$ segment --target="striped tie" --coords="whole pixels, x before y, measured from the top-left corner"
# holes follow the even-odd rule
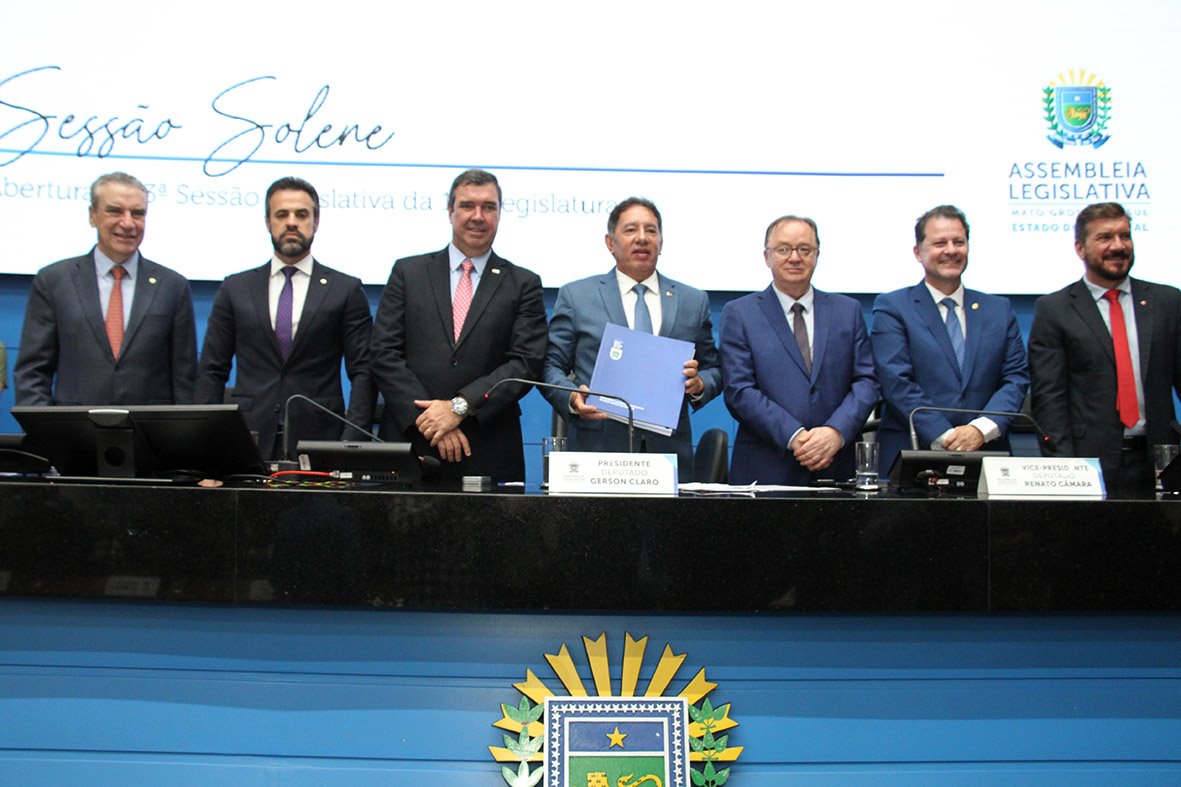
[[[945,324],[958,365],[962,372],[964,360],[965,342],[961,324],[956,315],[956,302],[952,298],[946,297],[941,302],[947,309],[947,314]]]

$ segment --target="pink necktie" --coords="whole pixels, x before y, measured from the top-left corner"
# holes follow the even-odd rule
[[[467,315],[471,304],[473,294],[472,279],[472,273],[474,266],[470,259],[465,259],[462,263],[462,273],[453,298],[453,325],[455,342],[458,342]]]
[[[109,300],[105,321],[106,330],[113,354],[118,359],[124,335],[123,304],[121,282],[127,272],[122,265],[116,265],[111,269],[111,273],[114,278],[114,283]]]

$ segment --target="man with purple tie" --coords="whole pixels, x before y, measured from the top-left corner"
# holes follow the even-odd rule
[[[366,434],[297,399],[289,408],[291,423],[283,423],[288,398],[299,393],[365,430],[371,427],[376,393],[370,376],[368,354],[372,317],[360,280],[328,267],[312,257],[311,248],[319,223],[320,205],[317,192],[310,182],[288,176],[273,183],[267,191],[265,221],[275,253],[266,264],[228,277],[219,288],[212,307],[198,369],[196,401],[209,404],[226,402],[238,404],[251,430],[256,433],[263,457],[282,458],[284,429],[291,448],[300,440],[364,439]],[[341,377],[341,358],[352,385],[346,412]],[[236,358],[236,380],[227,397],[225,387]]]

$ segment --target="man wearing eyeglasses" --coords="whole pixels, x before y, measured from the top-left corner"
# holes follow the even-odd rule
[[[1021,410],[1029,383],[1025,350],[1011,303],[1005,298],[965,289],[961,280],[968,263],[968,224],[965,215],[952,205],[941,205],[926,212],[916,221],[914,256],[924,269],[924,279],[916,285],[880,295],[874,302],[872,346],[884,404],[878,436],[881,471],[887,473],[899,451],[911,448],[909,418],[917,407],[936,407],[1013,412]],[[1007,450],[1010,418],[932,411],[915,413],[914,423],[920,449],[953,451]]]
[[[739,425],[730,468],[730,483],[809,485],[822,478],[846,480],[854,475],[854,445],[879,396],[867,331],[859,304],[847,296],[819,291],[810,286],[820,253],[817,224],[810,218],[784,216],[771,223],[765,234],[764,260],[774,280],[768,289],[733,300],[724,307],[720,338],[724,401]]]

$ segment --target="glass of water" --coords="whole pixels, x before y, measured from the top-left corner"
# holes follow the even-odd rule
[[[867,442],[863,441],[856,443],[856,485],[858,490],[867,491],[878,491],[878,485],[879,444],[875,442]]]

